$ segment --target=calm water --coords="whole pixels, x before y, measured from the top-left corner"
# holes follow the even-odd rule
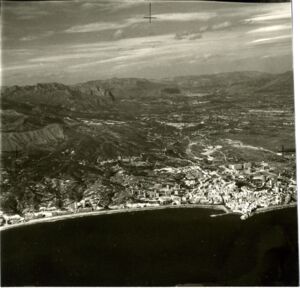
[[[261,285],[280,285],[285,286],[298,284],[297,212],[296,208],[285,209],[259,215],[244,221],[233,215],[213,218],[208,216],[216,211],[196,208],[169,209],[84,217],[56,222],[31,225],[1,232],[2,266],[2,285],[9,286],[39,285],[46,286],[156,286],[194,284],[206,286],[213,285]]]

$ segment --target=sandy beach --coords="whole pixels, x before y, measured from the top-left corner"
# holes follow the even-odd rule
[[[75,213],[64,215],[43,218],[31,220],[27,222],[24,222],[15,224],[7,225],[0,227],[0,232],[9,229],[31,225],[39,223],[52,222],[61,221],[66,219],[70,219],[89,216],[106,215],[118,213],[122,213],[135,212],[151,210],[157,210],[173,208],[197,208],[210,209],[221,210],[228,214],[229,211],[225,206],[221,205],[209,205],[191,204],[186,205],[177,205],[179,206],[172,205],[168,205],[152,207],[134,208],[113,209],[107,210],[101,210],[89,212]]]
[[[25,222],[16,224],[6,225],[0,228],[0,232],[6,230],[19,227],[41,223],[53,222],[76,218],[89,216],[106,215],[118,213],[125,213],[152,210],[170,209],[171,208],[175,209],[178,208],[198,208],[207,209],[220,210],[225,213],[219,214],[211,214],[212,217],[218,216],[231,215],[235,214],[238,215],[243,215],[240,213],[231,211],[223,205],[212,205],[190,204],[185,205],[168,205],[152,207],[134,208],[113,209],[109,210],[101,210],[89,212],[75,213],[65,215],[49,217],[32,220]],[[271,207],[263,208],[259,208],[248,217],[250,217],[258,214],[291,207],[296,207],[298,203],[291,203],[291,204],[275,206]]]

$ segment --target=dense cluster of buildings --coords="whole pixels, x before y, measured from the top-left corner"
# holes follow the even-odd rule
[[[122,202],[117,204],[111,201],[108,207],[111,209],[120,209],[152,207],[167,205],[182,205],[187,204],[210,205],[222,205],[225,210],[238,213],[242,215],[242,219],[246,218],[259,208],[266,208],[280,205],[284,205],[297,201],[296,184],[295,180],[290,176],[274,172],[275,168],[271,167],[265,162],[247,163],[222,165],[215,169],[203,169],[197,165],[193,165],[182,167],[166,167],[152,170],[147,177],[133,177],[130,175],[126,175],[126,171],[119,165],[114,165],[116,172],[113,180],[126,187],[130,197]],[[103,206],[99,197],[92,187],[85,192],[82,200],[77,202],[68,200],[63,210],[50,204],[44,207],[39,207],[39,211],[29,211],[21,215],[10,215],[0,214],[0,225],[10,224],[14,224],[47,217],[52,217],[75,213],[89,212],[108,208]],[[132,162],[131,159],[125,161],[126,162]]]
[[[164,204],[164,203],[176,205],[185,204],[204,204],[223,205],[231,211],[239,213],[243,215],[249,215],[258,208],[263,208],[286,204],[296,200],[297,196],[296,191],[296,183],[294,179],[284,176],[275,174],[267,163],[262,162],[260,163],[246,163],[223,166],[217,171],[203,170],[198,166],[192,166],[181,168],[167,168],[159,169],[155,171],[161,179],[166,175],[167,182],[155,185],[147,191],[143,191],[139,193],[139,200],[145,202]]]

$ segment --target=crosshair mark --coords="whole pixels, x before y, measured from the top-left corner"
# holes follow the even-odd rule
[[[149,23],[151,24],[151,20],[154,19],[158,18],[153,16],[152,17],[151,5],[151,1],[149,4],[149,15],[148,16],[144,16],[145,19],[149,19]]]

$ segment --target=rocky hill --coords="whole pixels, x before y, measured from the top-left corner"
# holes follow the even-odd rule
[[[227,92],[232,93],[232,92],[236,93],[248,91],[256,92],[268,90],[269,92],[274,91],[278,91],[278,89],[287,93],[293,93],[293,74],[291,71],[281,74],[272,74],[253,71],[248,71],[244,72],[238,72],[224,73],[209,75],[192,76],[176,77],[175,79],[179,86],[199,88],[209,91],[212,89],[220,89]]]
[[[57,124],[48,125],[41,129],[28,131],[24,132],[12,132],[2,133],[2,146],[1,148],[3,152],[11,152],[29,149],[31,147],[35,147],[43,145],[44,146],[50,146],[56,144],[61,141],[64,140],[65,136],[63,130],[61,126]]]

